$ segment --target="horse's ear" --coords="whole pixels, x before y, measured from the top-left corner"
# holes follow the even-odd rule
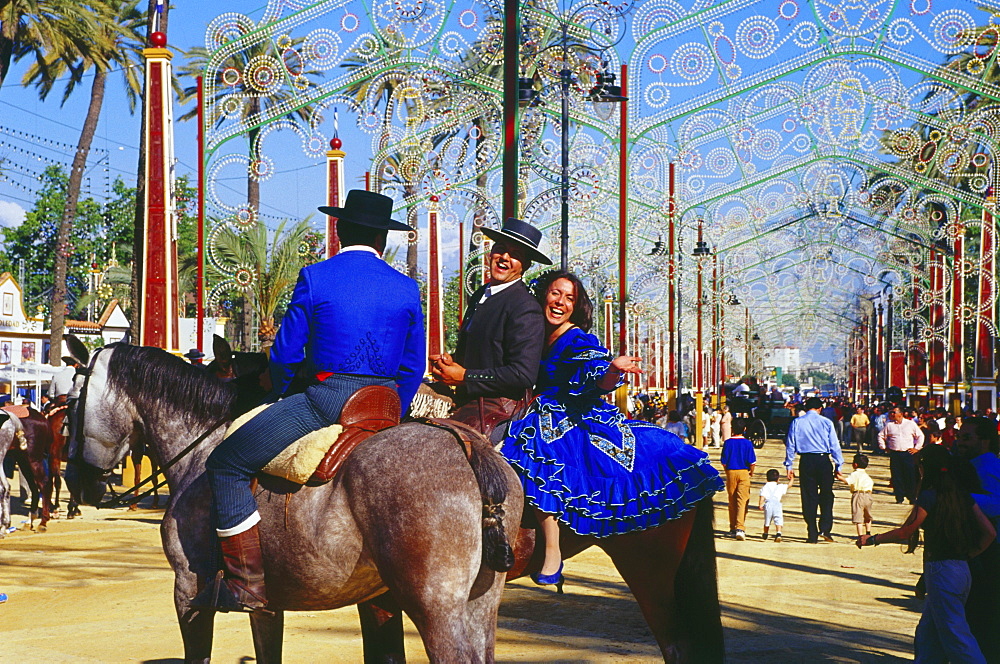
[[[89,363],[89,351],[80,339],[72,334],[65,334],[63,338],[70,357],[86,367]]]
[[[131,345],[131,331],[130,329],[125,332],[123,336],[118,342],[123,345]]]
[[[233,353],[230,345],[226,339],[216,334],[213,337],[213,351],[215,360],[223,367],[228,367],[232,364]]]

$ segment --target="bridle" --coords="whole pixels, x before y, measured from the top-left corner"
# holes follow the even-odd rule
[[[96,350],[91,357],[88,366],[77,365],[75,376],[84,376],[84,382],[79,395],[72,405],[69,411],[70,423],[70,436],[69,443],[71,447],[68,463],[73,463],[79,466],[85,466],[100,472],[104,478],[110,475],[114,467],[107,469],[100,468],[84,460],[83,455],[83,443],[78,438],[78,433],[85,431],[84,425],[85,421],[86,401],[90,380],[97,357],[105,350],[103,347]]]
[[[103,347],[95,351],[87,367],[78,366],[75,374],[84,376],[84,382],[73,408],[69,412],[70,418],[70,446],[75,445],[67,463],[72,463],[78,466],[86,466],[100,474],[102,482],[109,477],[117,463],[113,464],[111,468],[105,469],[85,461],[83,457],[83,441],[78,440],[77,434],[85,431],[84,427],[86,406],[89,384],[97,358],[107,348]],[[225,417],[204,432],[169,461],[161,466],[157,474],[163,474],[165,478],[139,495],[132,495],[125,493],[119,494],[108,484],[107,489],[111,494],[111,500],[99,503],[98,508],[109,508],[133,505],[168,483],[165,473],[200,444],[209,436],[229,421],[229,417]],[[133,492],[140,487],[154,481],[156,475],[151,475],[131,488]]]

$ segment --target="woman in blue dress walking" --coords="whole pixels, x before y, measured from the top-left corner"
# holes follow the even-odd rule
[[[615,407],[600,398],[623,384],[627,375],[641,373],[638,356],[613,357],[589,331],[594,308],[580,280],[570,272],[554,270],[539,277],[535,292],[545,315],[547,340],[536,387],[537,397],[527,416],[512,423],[501,451],[521,477],[528,503],[534,507],[545,539],[545,558],[540,573],[531,576],[539,585],[555,585],[561,593],[563,564],[559,544],[559,522],[581,535],[605,537],[659,526],[693,508],[698,501],[723,488],[723,482],[703,451],[685,444],[679,437],[651,423],[627,420]]]

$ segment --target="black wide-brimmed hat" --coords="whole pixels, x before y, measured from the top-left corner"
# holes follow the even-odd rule
[[[391,219],[393,200],[386,196],[376,193],[363,190],[350,190],[347,195],[344,207],[320,206],[319,211],[330,216],[336,217],[339,221],[343,221],[377,229],[407,231],[413,230],[410,225]]]
[[[511,217],[506,219],[499,231],[483,227],[482,232],[493,241],[513,242],[524,248],[528,258],[535,262],[551,265],[552,261],[537,249],[542,236],[542,232],[530,224],[519,219]]]
[[[192,348],[186,353],[182,356],[188,359],[200,359],[205,357],[205,355],[200,349],[196,348]]]

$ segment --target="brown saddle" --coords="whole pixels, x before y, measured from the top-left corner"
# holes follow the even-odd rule
[[[3,406],[3,410],[14,415],[20,419],[27,419],[30,415],[29,407],[25,405],[7,405]]]
[[[350,396],[342,409],[339,422],[343,427],[343,431],[331,446],[307,484],[311,486],[316,486],[324,484],[335,478],[349,455],[361,442],[378,432],[399,424],[401,406],[398,394],[389,387],[373,385],[361,388]]]
[[[526,392],[525,397],[521,399],[479,397],[461,406],[451,415],[450,419],[459,422],[475,429],[495,443],[499,441],[492,434],[503,424],[511,420],[522,416],[532,399],[530,392]]]

